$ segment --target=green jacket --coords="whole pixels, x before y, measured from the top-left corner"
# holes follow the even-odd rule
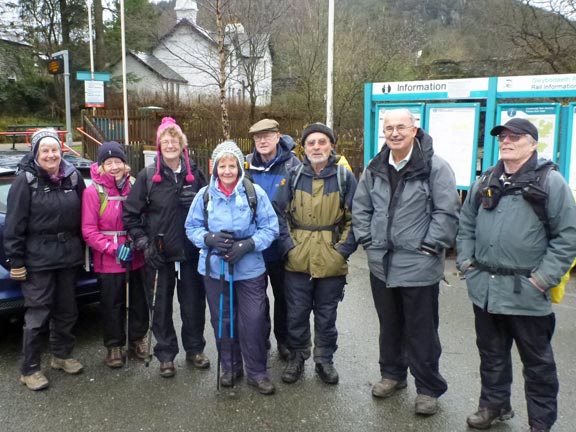
[[[350,171],[346,170],[346,189],[342,207],[337,177],[337,169],[334,156],[331,156],[327,165],[317,176],[306,157],[303,162],[304,167],[296,185],[292,185],[292,178],[296,175],[297,167],[291,170],[285,182],[279,187],[274,199],[274,206],[278,215],[280,230],[279,245],[282,255],[286,258],[285,267],[287,271],[307,273],[314,278],[321,278],[348,274],[347,258],[356,250],[356,243],[352,230],[352,217],[351,213],[352,201],[356,188],[356,179]]]
[[[457,242],[457,266],[465,275],[470,299],[477,306],[495,314],[541,316],[552,313],[549,291],[542,293],[529,281],[529,277],[534,278],[538,285],[546,290],[558,284],[571,265],[576,254],[576,207],[572,193],[567,183],[558,171],[550,171],[545,189],[548,196],[548,202],[546,207],[550,230],[549,239],[544,226],[529,203],[520,195],[503,194],[494,210],[485,210],[475,199],[479,186],[479,180],[473,185],[462,207]],[[510,179],[519,182],[525,181],[544,160],[538,160],[536,154]],[[495,274],[494,269],[525,269],[511,275]],[[480,270],[478,265],[491,270]]]

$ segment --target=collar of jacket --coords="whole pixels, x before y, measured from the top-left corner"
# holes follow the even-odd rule
[[[431,162],[433,154],[433,141],[431,136],[419,128],[416,136],[414,140],[414,146],[411,158],[408,164],[400,171],[405,180],[414,180],[427,178],[431,170]],[[388,177],[389,164],[388,162],[391,149],[385,144],[379,153],[369,164],[367,168],[376,176]]]

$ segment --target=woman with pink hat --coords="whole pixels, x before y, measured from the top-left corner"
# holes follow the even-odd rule
[[[157,154],[155,163],[141,170],[123,209],[124,224],[137,249],[143,251],[146,263],[146,277],[150,292],[156,291],[152,327],[156,342],[154,354],[160,362],[160,375],[167,378],[175,376],[176,370],[174,360],[178,352],[178,341],[172,317],[173,296],[176,285],[182,322],[182,342],[186,355],[186,360],[199,369],[210,368],[210,362],[203,352],[205,345],[204,333],[206,300],[203,281],[197,270],[199,255],[199,250],[187,239],[184,224],[191,203],[200,188],[207,184],[204,174],[189,157],[186,136],[173,118],[165,116],[157,130],[156,143]],[[163,237],[163,247],[159,249],[157,239]],[[152,288],[157,280],[156,290]]]

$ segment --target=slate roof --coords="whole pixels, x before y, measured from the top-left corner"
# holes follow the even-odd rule
[[[130,51],[129,54],[133,56],[141,63],[153,72],[157,74],[164,79],[170,81],[183,83],[187,83],[187,80],[168,66],[163,62],[153,55],[141,52],[136,52]]]

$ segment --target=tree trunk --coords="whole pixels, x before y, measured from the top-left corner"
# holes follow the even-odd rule
[[[219,84],[220,96],[219,98],[221,110],[222,130],[224,139],[230,139],[230,126],[229,119],[226,96],[226,55],[224,47],[224,26],[222,16],[221,4],[220,0],[216,0],[217,35],[218,41],[219,69]]]
[[[102,4],[102,0],[93,0],[94,8],[94,23],[95,45],[95,52],[94,63],[96,71],[105,71],[105,56],[104,35],[103,12]]]

